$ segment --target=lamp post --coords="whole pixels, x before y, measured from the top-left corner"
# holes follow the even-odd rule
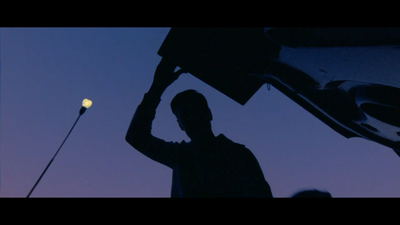
[[[58,149],[55,154],[46,167],[34,185],[30,191],[26,198],[29,198],[31,194],[34,190],[51,164],[60,150],[63,145],[70,134],[81,116],[82,115],[85,113],[86,109],[87,109],[92,106],[92,101],[88,99],[84,99],[82,103],[82,106],[79,112],[79,115],[72,127],[68,134]]]

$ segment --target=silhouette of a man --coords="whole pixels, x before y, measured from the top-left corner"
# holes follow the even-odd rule
[[[152,122],[155,117],[156,109],[166,88],[176,80],[183,71],[174,72],[177,65],[163,58],[157,67],[151,87],[136,110],[125,138],[130,145],[148,157],[173,169],[171,197],[272,197],[272,193],[255,156],[245,146],[233,142],[221,134],[217,136],[214,135],[211,126],[212,114],[203,95],[193,90],[187,90],[176,95],[171,103],[171,107],[181,129],[186,132],[191,142],[168,142],[153,136],[151,132]]]

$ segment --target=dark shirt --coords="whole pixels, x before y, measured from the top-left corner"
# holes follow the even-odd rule
[[[220,133],[212,143],[202,144],[182,141],[181,143],[175,142],[167,142],[151,135],[151,126],[155,116],[155,112],[160,100],[152,97],[145,94],[143,101],[138,107],[132,120],[131,129],[132,136],[128,137],[132,146],[145,155],[150,158],[173,169],[171,197],[273,197],[270,188],[264,177],[263,173],[256,158],[245,146],[233,142]]]

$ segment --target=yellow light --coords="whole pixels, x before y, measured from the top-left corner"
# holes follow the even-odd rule
[[[92,103],[92,101],[88,99],[84,99],[82,103],[82,106],[86,108],[87,108],[91,107]]]

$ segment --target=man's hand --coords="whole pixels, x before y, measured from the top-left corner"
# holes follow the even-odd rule
[[[153,80],[152,88],[153,87],[158,88],[165,89],[175,81],[181,74],[186,72],[181,69],[175,72],[173,71],[176,69],[177,65],[173,62],[167,59],[163,58],[162,59],[157,67]]]

